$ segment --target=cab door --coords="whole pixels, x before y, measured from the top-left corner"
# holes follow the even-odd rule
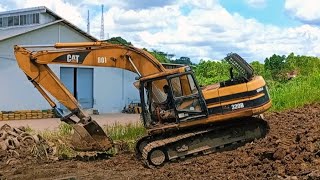
[[[176,114],[178,118],[178,121],[187,121],[195,119],[200,118],[206,117],[208,114],[207,108],[201,91],[197,83],[194,78],[192,73],[182,73],[182,74],[170,76],[168,78],[170,83],[171,91],[174,101]]]

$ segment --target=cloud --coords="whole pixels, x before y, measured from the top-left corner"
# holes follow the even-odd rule
[[[127,5],[128,8],[139,9],[143,9],[157,7],[161,7],[165,6],[170,5],[176,1],[170,0],[143,0],[135,1],[134,3],[130,0],[125,1],[129,3],[127,3],[128,7]]]
[[[52,10],[56,13],[63,18],[76,25],[83,29],[85,29],[86,25],[86,15],[87,11],[82,9],[80,5],[78,6],[76,6],[68,2],[61,0],[46,0],[45,2],[41,0],[25,0],[26,7],[32,7],[42,5],[40,6],[45,6]]]
[[[320,5],[320,1],[310,0],[303,0],[305,1],[297,0],[286,0],[285,3],[285,9],[287,13],[296,19],[304,23],[315,24],[320,25],[320,13],[319,9]]]
[[[10,8],[15,9],[34,6],[44,5],[51,9],[64,18],[83,29],[86,30],[86,23],[87,9],[90,9],[91,15],[91,34],[98,38],[100,35],[101,19],[100,6],[103,2],[107,7],[104,13],[104,20],[105,38],[109,32],[110,37],[120,36],[131,42],[136,46],[142,48],[155,49],[176,55],[176,57],[187,56],[191,58],[195,63],[202,59],[221,59],[225,57],[228,52],[237,52],[249,61],[258,60],[262,61],[273,54],[288,54],[292,52],[299,54],[313,55],[320,56],[320,28],[310,24],[306,24],[295,27],[287,28],[279,27],[272,25],[268,25],[251,18],[246,18],[236,13],[230,13],[220,4],[218,0],[177,0],[173,5],[172,1],[164,1],[152,4],[139,4],[142,2],[137,1],[133,8],[132,2],[123,0],[115,1],[108,0],[104,1],[100,0],[48,0],[44,2],[40,0],[27,0],[21,3],[21,0],[7,0]],[[187,11],[181,10],[188,6]]]
[[[8,10],[7,9],[4,5],[0,4],[0,12],[4,11]]]
[[[118,1],[112,0],[84,0],[83,3],[86,4],[97,5],[99,6],[103,4],[108,9],[112,7],[116,7],[126,9],[145,9],[157,7],[161,7],[175,3],[175,0],[142,0],[134,1],[134,2],[130,0],[116,0]]]
[[[107,12],[104,13],[104,18],[105,32],[111,33],[113,37],[114,36],[120,36],[127,37],[130,42],[133,38],[137,39],[137,35],[146,31],[153,33],[156,33],[163,30],[164,31],[170,27],[174,27],[177,18],[181,15],[178,7],[174,6],[166,6],[153,9],[133,10],[126,10],[121,8],[115,7],[110,8]],[[101,14],[92,18],[91,22],[92,26],[92,34],[96,35],[100,33],[101,19]]]
[[[15,7],[15,3],[11,2],[13,1],[7,0],[2,0],[4,1],[0,2],[0,12],[3,11],[13,10],[12,9],[12,7]]]
[[[188,3],[190,7],[190,1],[181,1],[180,3],[151,9],[137,10],[133,10],[127,11],[121,8],[111,8],[105,15],[105,31],[107,31],[113,36],[121,36],[137,45],[135,46],[157,49],[166,52],[176,54],[176,56],[189,56],[196,62],[202,58],[207,59],[220,59],[230,52],[236,52],[242,55],[250,61],[255,60],[263,61],[267,57],[275,53],[280,54],[288,54],[291,52],[302,54],[319,55],[317,42],[319,42],[319,28],[308,25],[301,26],[293,28],[281,28],[276,26],[263,24],[253,19],[247,19],[238,14],[231,14],[218,3],[208,2],[206,6],[201,5],[200,1],[193,1],[192,8],[188,14],[184,15],[179,12],[180,8]],[[96,27],[98,27],[100,17],[96,17],[94,21]],[[95,34],[99,34],[96,30]]]
[[[267,3],[266,0],[245,0],[246,3],[250,6],[254,8],[261,8],[265,7]]]

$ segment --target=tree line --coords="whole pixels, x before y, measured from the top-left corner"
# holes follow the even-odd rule
[[[149,50],[145,48],[142,48],[147,51],[151,54],[158,60],[162,63],[182,64],[189,65],[195,65],[191,60],[189,57],[185,57],[175,58],[174,60],[175,55],[173,54],[171,54],[157,50],[153,49]],[[114,44],[118,44],[130,46],[133,45],[132,43],[127,41],[121,37],[113,37],[105,41]]]
[[[287,82],[292,78],[298,76],[311,76],[320,72],[320,58],[316,57],[302,55],[296,55],[292,53],[287,56],[283,55],[277,55],[275,54],[270,57],[268,57],[264,60],[264,64],[258,61],[254,61],[250,63],[254,70],[256,75],[260,75],[264,77],[268,82],[273,81],[281,83]],[[199,64],[196,65],[195,72],[199,82],[201,85],[205,85],[210,84],[228,79],[229,75],[229,66],[227,62],[223,60],[219,61],[201,60]]]
[[[310,56],[298,55],[292,53],[287,56],[285,55],[279,55],[275,54],[270,57],[266,58],[262,64],[260,61],[254,61],[250,63],[254,70],[256,75],[260,75],[264,77],[267,81],[285,82],[296,75],[299,76],[309,76],[315,73],[320,72],[320,62],[319,58]],[[147,51],[151,54],[162,63],[168,63],[179,64],[192,65],[200,85],[206,85],[229,79],[229,70],[230,66],[224,59],[216,61],[212,60],[202,60],[197,64],[193,63],[190,58],[185,56],[178,58],[174,58],[176,55],[153,49],[149,50],[145,48],[143,49]],[[120,37],[114,37],[106,41],[114,44],[131,45],[133,44]]]

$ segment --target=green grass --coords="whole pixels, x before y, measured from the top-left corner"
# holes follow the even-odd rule
[[[112,139],[115,142],[116,146],[110,150],[110,153],[117,153],[122,150],[126,150],[133,151],[134,149],[135,143],[138,138],[146,134],[146,130],[141,123],[132,123],[124,125],[118,123],[106,126],[105,125],[104,130]],[[73,157],[77,155],[77,152],[72,149],[70,145],[70,141],[73,131],[72,127],[65,123],[61,123],[58,129],[54,131],[46,130],[39,133],[42,137],[48,141],[53,143],[56,149],[58,157]],[[34,132],[30,127],[28,130]]]
[[[273,103],[271,111],[282,111],[288,109],[296,108],[308,104],[320,101],[320,74],[315,74],[310,76],[300,77],[292,80],[285,83],[273,82],[268,82],[271,98]]]
[[[72,127],[69,125],[65,123],[61,123],[57,131],[53,131],[47,130],[40,132],[40,134],[43,138],[52,143],[54,143],[54,145],[56,149],[56,155],[59,157],[63,157],[61,156],[68,157],[72,157],[76,155],[76,153],[71,147],[69,141],[71,137],[72,133]]]
[[[118,142],[116,141],[127,144],[130,151],[131,149],[131,152],[134,148],[135,143],[138,138],[146,134],[146,131],[143,125],[139,122],[137,123],[131,123],[124,125],[117,123],[107,126],[104,127],[105,132],[110,136],[113,141]]]
[[[72,133],[73,129],[69,124],[65,123],[61,123],[59,126],[59,128],[58,132],[60,136],[70,136]]]
[[[104,129],[113,140],[124,140],[131,141],[136,139],[136,137],[144,135],[146,133],[145,129],[141,123],[131,123],[124,125],[117,123],[115,123],[115,124],[107,126],[104,127]]]

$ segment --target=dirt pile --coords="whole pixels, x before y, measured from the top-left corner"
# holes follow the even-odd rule
[[[320,110],[319,106],[306,106],[305,108],[289,111],[286,113],[273,113],[268,115],[267,118],[271,126],[271,130],[269,134],[266,138],[259,140],[238,149],[241,157],[238,162],[234,160],[236,167],[247,167],[249,171],[256,169],[268,176],[272,177],[276,176],[280,178],[296,177],[300,178],[307,177],[312,179],[311,177],[320,179]],[[234,151],[235,155],[237,155],[237,151]]]
[[[320,104],[308,105],[302,108],[278,113],[270,113],[265,116],[270,126],[270,131],[265,138],[249,143],[244,146],[232,151],[212,154],[208,156],[204,156],[182,162],[182,165],[178,164],[169,165],[164,167],[165,171],[169,177],[178,177],[172,176],[173,172],[181,172],[181,176],[193,179],[209,179],[213,178],[218,179],[304,179],[320,179]]]
[[[8,164],[16,162],[17,160],[26,159],[32,159],[36,158],[43,159],[50,159],[54,153],[54,149],[39,135],[32,135],[27,132],[25,127],[14,128],[6,124],[0,127],[0,159],[2,163],[5,162]]]
[[[109,159],[103,160],[86,162],[70,160],[68,161],[58,161],[40,164],[29,162],[19,165],[12,166],[8,165],[0,167],[2,176],[12,179],[62,178],[71,177],[77,179],[183,179],[297,179],[316,180],[320,179],[320,104],[313,104],[300,108],[279,113],[269,113],[265,116],[270,126],[270,130],[268,134],[265,138],[247,144],[235,150],[229,151],[191,158],[185,160],[168,163],[162,167],[154,169],[149,169],[144,167],[141,162],[137,161],[132,153],[119,155]]]
[[[245,145],[232,152],[221,153],[220,155],[226,154],[226,156],[234,158],[227,167],[234,171],[245,169],[245,171],[250,173],[246,174],[246,177],[255,178],[274,178],[276,177],[280,179],[290,178],[307,179],[320,179],[320,111],[319,106],[307,106],[303,108],[282,113],[271,113],[266,116],[271,128],[267,137]],[[238,177],[239,173],[233,175]],[[218,154],[214,156],[219,156]]]

